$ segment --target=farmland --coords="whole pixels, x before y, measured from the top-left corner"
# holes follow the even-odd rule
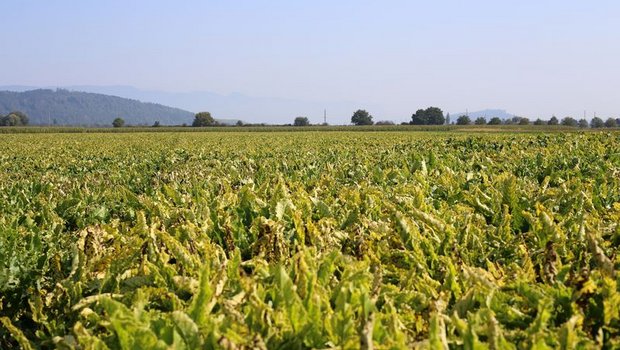
[[[362,348],[366,349],[447,348],[483,349],[620,347],[620,132],[560,133],[488,133],[388,131],[364,132],[256,132],[195,132],[51,134],[2,134],[0,156],[0,348],[153,349],[245,349]]]

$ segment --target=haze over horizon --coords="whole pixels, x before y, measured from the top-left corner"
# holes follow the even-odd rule
[[[620,113],[615,95],[620,87],[620,73],[616,62],[620,52],[620,32],[616,22],[620,15],[620,3],[609,1],[591,3],[576,1],[521,2],[509,4],[491,1],[389,2],[355,1],[328,2],[246,1],[140,1],[75,2],[64,0],[49,2],[8,0],[0,4],[0,10],[5,16],[0,37],[5,46],[0,56],[0,85],[63,86],[132,86],[144,90],[161,90],[175,93],[205,91],[227,96],[236,93],[250,97],[297,101],[281,105],[281,115],[307,114],[313,122],[321,122],[322,108],[334,109],[367,108],[378,120],[387,119],[401,121],[417,109],[435,105],[446,111],[458,111],[500,108],[519,115],[547,118],[552,115],[581,117],[584,113],[617,117]],[[242,116],[232,110],[219,117],[262,118],[261,111],[238,110]]]

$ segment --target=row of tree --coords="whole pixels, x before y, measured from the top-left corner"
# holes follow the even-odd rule
[[[15,111],[11,112],[5,116],[0,115],[0,126],[24,126],[29,124],[29,118],[25,113],[18,111]]]
[[[502,121],[500,118],[494,117],[488,121],[482,117],[478,118],[472,123],[478,125],[498,125],[502,124],[507,125],[531,125],[529,124],[538,125],[561,125],[565,126],[587,128],[620,127],[620,118],[617,119],[609,118],[604,122],[601,118],[595,117],[589,122],[585,119],[577,120],[571,117],[566,117],[561,120],[554,116],[548,120],[536,119],[533,123],[528,118],[515,116],[514,118],[508,119]],[[456,123],[460,125],[466,125],[471,124],[471,120],[466,116],[460,116]]]
[[[547,121],[539,119],[533,122],[526,118],[516,116],[510,119],[503,120],[498,117],[494,117],[488,120],[483,117],[479,117],[472,121],[470,117],[466,115],[460,115],[453,123],[457,125],[531,125],[557,125],[599,128],[606,127],[615,127],[620,126],[620,118],[616,119],[610,118],[605,121],[597,117],[593,118],[589,123],[584,118],[578,121],[570,117],[563,118],[561,121],[554,116]],[[451,124],[449,112],[444,118],[443,111],[437,107],[427,107],[429,108],[417,110],[411,117],[411,121],[403,124],[418,125],[438,125]],[[373,116],[367,110],[359,109],[352,114],[351,123],[357,125],[374,125]],[[195,116],[192,127],[204,127],[221,125],[211,116],[210,112],[199,112]],[[312,125],[307,117],[300,116],[294,119],[293,126],[307,126]],[[390,121],[378,121],[376,125],[395,125]],[[113,124],[121,127],[124,123],[118,117]],[[236,125],[244,125],[240,120]]]
[[[483,117],[479,117],[474,120],[473,124],[478,125],[531,125],[562,125],[566,126],[587,128],[620,127],[620,118],[617,119],[609,118],[604,122],[601,118],[595,117],[589,122],[585,119],[577,120],[571,117],[566,117],[561,120],[554,116],[547,121],[539,119],[532,122],[527,118],[515,116],[516,117],[504,120],[498,117],[494,117],[488,120]],[[444,117],[443,111],[437,107],[427,107],[429,108],[417,110],[411,117],[410,125],[438,125],[451,124],[450,115],[449,113]],[[372,115],[364,110],[358,110],[351,116],[351,123],[357,125],[373,125]],[[467,115],[460,115],[456,120],[455,125],[468,125],[472,124],[472,119]],[[383,121],[376,124],[390,125],[394,124],[390,122]],[[306,123],[298,125],[306,125],[308,119],[304,117]],[[299,117],[295,121],[295,125],[297,125]]]

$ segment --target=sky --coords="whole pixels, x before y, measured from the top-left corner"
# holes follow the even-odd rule
[[[64,86],[77,85],[127,85],[143,89],[173,92],[209,91],[221,94],[241,93],[250,96],[320,102],[328,105],[347,101],[374,114],[376,119],[406,120],[417,109],[435,105],[450,112],[498,108],[523,116],[548,118],[552,115],[582,117],[585,109],[589,115],[620,117],[620,24],[620,1],[529,0],[515,1],[390,1],[333,1],[187,0],[182,1],[142,0],[70,1],[1,0],[0,9],[2,16],[0,35],[0,85]]]

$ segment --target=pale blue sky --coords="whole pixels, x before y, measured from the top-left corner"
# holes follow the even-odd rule
[[[223,94],[238,92],[251,96],[274,97],[313,101],[355,101],[360,107],[377,106],[376,119],[405,120],[418,108],[434,105],[450,111],[502,108],[516,114],[547,117],[552,114],[581,117],[584,109],[602,116],[620,116],[620,1],[327,1],[153,1],[65,1],[2,0],[0,7],[1,20],[0,85],[66,86],[71,85],[124,85],[175,92],[211,91]]]

